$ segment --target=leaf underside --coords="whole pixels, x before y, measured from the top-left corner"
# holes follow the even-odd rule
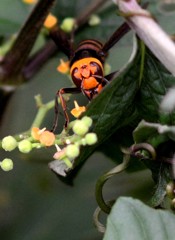
[[[108,218],[107,225],[107,229],[105,235],[103,239],[106,240],[124,240],[129,238],[131,240],[141,240],[139,239],[146,240],[169,240],[174,239],[175,231],[174,224],[175,220],[175,216],[167,211],[159,210],[155,210],[145,205],[141,202],[137,200],[131,198],[121,197],[117,201],[113,207],[111,212]]]

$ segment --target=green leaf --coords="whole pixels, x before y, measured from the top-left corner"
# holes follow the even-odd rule
[[[106,140],[115,132],[122,127],[127,126],[131,124],[135,125],[139,119],[151,120],[156,121],[159,119],[159,105],[167,90],[175,83],[175,79],[156,58],[152,55],[147,48],[144,63],[144,67],[141,85],[139,86],[140,66],[141,56],[142,52],[138,51],[134,59],[120,75],[110,83],[98,97],[92,101],[87,110],[86,114],[92,118],[94,122],[94,127],[92,131],[96,132],[99,140],[98,144],[100,144]],[[81,156],[76,163],[80,162],[87,158],[92,153],[96,146],[93,148],[89,148],[83,149]],[[149,133],[153,134],[151,129],[148,134],[146,132],[146,137],[151,137]]]
[[[118,77],[111,82],[104,90],[101,94],[90,103],[86,112],[86,115],[92,117],[94,124],[93,131],[97,134],[98,138],[98,145],[99,145],[106,140],[115,132],[122,127],[132,124],[134,120],[136,125],[139,118],[136,110],[137,108],[140,118],[151,119],[155,121],[159,118],[159,112],[158,107],[160,103],[168,88],[175,83],[175,79],[164,67],[150,52],[147,48],[145,58],[143,75],[141,84],[139,89],[140,64],[142,51],[138,51],[133,61],[120,73]],[[75,164],[82,162],[92,153],[97,146],[84,148],[79,158],[77,159]]]
[[[158,146],[160,143],[165,141],[168,139],[168,135],[172,135],[173,136],[174,131],[174,127],[169,126],[160,124],[158,123],[153,123],[147,122],[144,120],[142,120],[136,128],[133,133],[134,142],[137,143],[141,143],[146,142],[152,144],[153,144],[154,147]]]
[[[147,49],[146,52],[144,64],[144,68],[142,80],[140,88],[140,91],[138,91],[137,98],[137,108],[140,115],[142,119],[144,119],[148,121],[156,122],[159,118],[159,109],[160,103],[162,100],[168,89],[174,85],[175,83],[175,77],[165,69],[165,68],[153,54]]]
[[[102,152],[108,157],[114,161],[114,162],[119,164],[123,159],[123,152],[121,151],[121,147],[125,147],[129,146],[133,144],[133,140],[132,135],[133,128],[129,127],[124,127],[115,132],[111,137],[97,148],[97,150]]]
[[[107,229],[103,240],[124,240],[128,239],[133,240],[141,240],[139,239],[146,240],[170,240],[174,239],[175,233],[175,226],[174,228],[175,216],[171,213],[166,211],[160,210],[155,210],[145,205],[141,202],[139,200],[135,200],[131,198],[121,197],[123,198],[119,198],[113,207],[111,212],[108,218],[107,225]]]
[[[152,173],[152,176],[156,184],[156,187],[154,195],[152,197],[150,202],[153,207],[161,206],[168,206],[168,204],[166,205],[166,200],[165,198],[166,194],[166,190],[167,184],[169,184],[172,180],[173,179],[172,174],[172,167],[170,164],[153,162],[147,162],[147,166],[151,169]]]

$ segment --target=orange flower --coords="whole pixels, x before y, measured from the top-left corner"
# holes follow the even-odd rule
[[[38,1],[36,0],[23,0],[24,3],[29,4],[34,4]]]
[[[79,106],[77,102],[75,100],[74,102],[75,108],[72,109],[71,112],[72,115],[77,118],[84,112],[86,111],[86,107],[84,106]]]
[[[51,29],[52,28],[56,25],[58,21],[56,17],[50,13],[47,17],[44,23],[44,27],[48,28],[46,29]]]
[[[53,132],[47,131],[47,130],[43,132],[42,132],[40,136],[40,140],[39,138],[41,144],[44,144],[46,146],[52,146],[54,144],[55,140],[55,134],[54,136]]]
[[[51,132],[46,130],[46,128],[41,129],[41,130],[37,127],[33,127],[31,133],[32,137],[36,140],[40,141],[40,143],[46,146],[50,146],[54,144],[55,140],[55,135]]]
[[[40,129],[37,127],[33,127],[31,131],[31,133],[32,137],[36,140],[39,140],[40,136]]]
[[[69,61],[66,61],[66,62],[62,59],[60,59],[60,63],[57,68],[57,71],[63,74],[67,74],[69,71]]]

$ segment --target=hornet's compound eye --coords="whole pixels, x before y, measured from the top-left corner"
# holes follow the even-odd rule
[[[76,86],[81,86],[82,76],[80,70],[79,71],[78,67],[76,67],[72,70],[71,75],[72,79],[74,82]]]
[[[90,68],[92,75],[104,76],[103,75],[103,69],[100,63],[100,66],[99,63],[95,61],[91,61],[93,62],[90,62]]]

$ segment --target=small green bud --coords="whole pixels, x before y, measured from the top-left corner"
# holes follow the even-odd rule
[[[96,143],[98,139],[97,140],[97,135],[94,133],[87,133],[85,137],[86,143],[88,145],[92,145]]]
[[[75,19],[70,17],[69,18],[65,18],[62,23],[60,27],[62,30],[68,33],[70,33],[73,29],[75,23]]]
[[[4,137],[2,140],[2,148],[6,151],[10,151],[14,150],[17,146],[17,142],[15,138],[12,136],[6,136],[8,137]]]
[[[25,153],[29,153],[32,149],[32,145],[30,141],[26,140],[22,140],[22,141],[18,143],[18,147],[20,152]]]
[[[91,118],[87,116],[85,116],[80,120],[82,121],[89,127],[87,128],[91,127],[93,122]]]
[[[0,164],[0,165],[2,169],[2,170],[7,171],[9,171],[13,169],[13,161],[11,159],[7,158],[5,158]]]
[[[101,20],[99,16],[94,14],[92,15],[91,16],[89,20],[88,23],[90,26],[95,26],[99,24],[100,24]]]
[[[107,74],[111,73],[111,67],[109,63],[105,63],[104,65],[104,69],[105,75],[109,75]]]
[[[73,132],[78,135],[81,136],[85,135],[88,131],[89,129],[89,128],[86,123],[83,122],[85,121],[80,120],[76,120],[72,128]]]
[[[69,159],[70,158],[74,159],[75,158],[79,155],[80,151],[79,152],[79,147],[74,144],[71,144],[67,146],[66,149],[66,155]]]

